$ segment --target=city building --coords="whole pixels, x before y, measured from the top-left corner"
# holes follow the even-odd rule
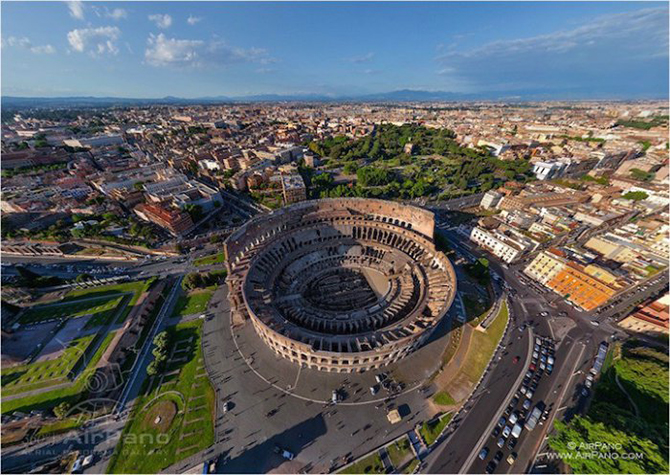
[[[134,208],[134,212],[142,219],[148,222],[153,223],[165,229],[175,236],[181,236],[190,232],[193,228],[194,224],[189,214],[178,210],[167,208],[160,204],[139,204]]]
[[[306,187],[303,179],[300,174],[293,174],[287,175],[281,174],[281,181],[284,204],[291,204],[306,200]]]

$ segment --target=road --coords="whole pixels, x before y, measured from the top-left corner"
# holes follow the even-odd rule
[[[595,355],[600,341],[607,340],[617,331],[606,321],[595,327],[590,321],[588,313],[578,311],[550,293],[541,291],[520,281],[519,274],[523,264],[509,266],[502,263],[497,259],[464,241],[462,237],[450,231],[442,231],[457,253],[471,257],[486,256],[490,263],[490,269],[504,281],[511,291],[511,315],[515,316],[514,327],[527,324],[523,333],[514,328],[502,341],[506,351],[497,360],[481,388],[467,401],[451,435],[426,457],[426,473],[483,473],[487,464],[497,451],[496,442],[489,434],[502,415],[526,370],[529,353],[528,343],[531,334],[558,339],[553,374],[541,378],[532,401],[533,405],[541,400],[558,408],[566,397],[573,398],[579,378],[571,378],[572,368],[586,365]],[[499,473],[527,470],[547,431],[542,424],[531,433],[523,433],[514,449],[519,455],[513,467],[505,461],[510,450],[506,448],[503,452],[504,458],[494,471]],[[489,447],[490,451],[484,462],[475,457],[483,447]],[[548,312],[549,317],[541,317],[541,312]],[[575,354],[583,355],[577,362]],[[520,358],[518,363],[513,362],[516,356]]]

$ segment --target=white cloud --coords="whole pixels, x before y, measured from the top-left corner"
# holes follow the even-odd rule
[[[266,50],[258,48],[250,48],[246,49],[232,46],[217,40],[209,41],[169,38],[162,34],[156,35],[150,35],[147,41],[147,47],[145,51],[145,59],[148,64],[159,67],[167,66],[178,67],[189,67],[222,66],[238,63],[246,63],[269,64],[276,61],[269,57]]]
[[[347,59],[347,61],[357,64],[366,63],[370,62],[375,57],[374,53],[370,52],[368,53],[363,55],[352,57]]]
[[[76,18],[74,19],[84,20],[85,17],[84,12],[84,4],[80,1],[77,0],[73,1],[68,1],[67,3],[69,11],[71,17]]]
[[[148,19],[156,24],[157,27],[164,29],[166,29],[170,27],[172,23],[172,17],[168,14],[153,14],[148,16]]]
[[[55,48],[51,45],[49,44],[45,44],[47,45],[36,46],[30,47],[30,51],[36,54],[53,54],[56,52]]]
[[[192,26],[196,24],[202,20],[202,18],[200,17],[196,17],[192,15],[189,15],[188,19],[187,17],[187,23]]]
[[[7,38],[6,42],[8,46],[13,47],[20,47],[25,48],[30,46],[31,44],[31,40],[26,37],[16,38],[18,37],[16,37],[11,36]]]
[[[612,90],[630,79],[625,72],[639,70],[643,62],[668,57],[668,10],[664,8],[651,8],[593,18],[581,26],[532,37],[490,42],[478,47],[465,50],[453,45],[437,57],[438,72],[450,84],[468,85],[474,90],[500,90],[504,88],[551,88],[611,86]]]
[[[57,51],[53,46],[49,44],[41,45],[37,45],[33,46],[32,42],[29,38],[25,37],[18,38],[13,36],[9,36],[6,40],[2,39],[2,45],[3,49],[5,46],[25,49],[29,49],[32,53],[39,54],[53,54]]]
[[[117,21],[127,18],[128,14],[126,10],[122,8],[116,8],[110,9],[106,6],[92,6],[92,8],[98,18],[108,18]]]
[[[87,51],[94,56],[100,55],[107,53],[116,55],[118,51],[116,43],[121,34],[121,30],[117,27],[107,26],[105,27],[78,29],[70,31],[67,35],[68,42],[73,50],[81,53]]]

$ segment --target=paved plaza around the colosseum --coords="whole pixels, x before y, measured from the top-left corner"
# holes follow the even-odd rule
[[[226,241],[228,287],[217,290],[214,315],[205,322],[203,346],[217,392],[219,409],[229,403],[229,411],[217,414],[217,440],[225,450],[218,469],[227,472],[289,472],[300,469],[323,473],[343,464],[343,458],[356,457],[401,434],[433,416],[431,377],[439,370],[448,340],[453,310],[449,311],[456,292],[456,275],[448,259],[433,244],[433,213],[409,206],[376,200],[339,199],[313,201],[295,205],[248,222]],[[271,454],[275,443],[296,453],[296,461],[285,461]],[[403,420],[391,425],[386,414],[396,408]]]

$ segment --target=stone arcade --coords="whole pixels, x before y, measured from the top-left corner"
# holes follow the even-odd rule
[[[393,202],[372,199],[344,198],[302,202],[253,219],[237,230],[225,243],[229,296],[234,325],[250,319],[258,335],[279,355],[305,367],[332,372],[363,372],[397,361],[422,345],[449,309],[456,292],[456,277],[448,258],[436,249],[433,241],[435,216],[429,211]]]

